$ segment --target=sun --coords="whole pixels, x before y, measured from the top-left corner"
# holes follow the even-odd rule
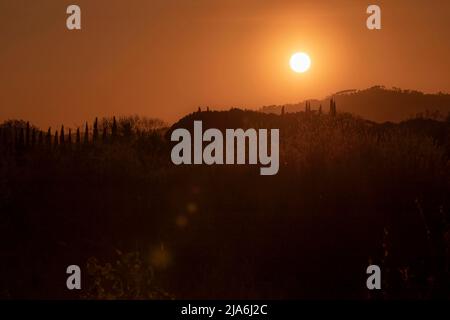
[[[303,52],[297,52],[291,56],[290,62],[290,66],[293,71],[297,73],[303,73],[309,70],[309,69],[311,65],[311,60],[308,54],[307,54]]]

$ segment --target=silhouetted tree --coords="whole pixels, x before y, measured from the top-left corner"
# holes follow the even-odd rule
[[[87,144],[89,143],[89,129],[87,121],[85,127],[84,139],[84,143]]]
[[[71,130],[70,127],[68,133],[67,142],[70,146],[72,142],[71,134]]]
[[[309,101],[306,101],[305,106],[305,111],[306,113],[310,113],[311,110],[310,103]]]
[[[112,132],[112,138],[114,141],[117,136],[117,127],[116,118],[114,117],[113,116]]]
[[[76,144],[80,144],[81,143],[81,139],[80,130],[81,129],[77,128],[76,135]]]
[[[335,115],[336,117],[336,105],[334,99],[331,99],[330,102],[330,116],[334,117]]]
[[[46,144],[47,146],[51,146],[51,136],[52,136],[51,132],[51,128],[49,128],[47,132],[46,139]]]
[[[36,132],[35,128],[32,129],[31,140],[31,146],[34,147],[36,143]]]
[[[196,112],[201,113],[201,107],[198,107],[198,111]]]
[[[318,113],[321,114],[322,114],[322,105],[320,104]]]
[[[281,115],[285,115],[285,106],[282,106]]]
[[[96,117],[95,120],[93,128],[93,142],[95,143],[97,141],[98,137],[98,120]]]
[[[59,142],[58,139],[58,132],[56,129],[54,137],[54,145],[55,149],[57,147]]]
[[[65,136],[64,129],[64,125],[62,125],[60,135],[60,144],[63,145],[65,144]]]
[[[38,145],[41,146],[43,145],[43,131],[40,130],[39,132],[38,141]]]

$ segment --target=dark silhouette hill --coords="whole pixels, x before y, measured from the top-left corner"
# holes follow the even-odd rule
[[[317,110],[303,111],[299,111],[281,114],[260,112],[261,111],[246,110],[235,108],[225,111],[198,111],[187,115],[172,125],[166,133],[166,139],[170,141],[170,135],[172,131],[178,128],[186,128],[192,131],[194,121],[198,120],[202,121],[203,129],[216,128],[223,130],[230,128],[274,128],[285,129],[289,133],[294,132],[299,125],[310,122],[328,122],[332,121],[335,124],[344,124],[348,126],[371,128],[372,131],[401,130],[432,137],[437,142],[441,143],[450,138],[449,118],[442,122],[442,119],[431,114],[416,115],[416,117],[398,122],[399,123],[389,121],[378,123],[347,112],[340,112],[342,106],[337,104],[338,114],[332,117],[328,110],[328,106],[320,112]]]
[[[388,89],[382,86],[375,86],[370,88],[362,90],[346,90],[338,92],[321,100],[308,100],[313,110],[318,110],[320,106],[327,108],[330,99],[333,98],[341,111],[352,113],[360,116],[366,119],[378,122],[390,121],[399,122],[408,119],[422,116],[427,118],[442,119],[446,117],[450,112],[450,94],[441,93],[429,94],[413,90],[404,90],[397,88]],[[284,105],[286,112],[295,112],[305,110],[306,100],[297,104]],[[281,113],[283,106],[279,105],[263,106],[260,110],[266,113]]]
[[[280,129],[281,144],[300,138],[299,131],[306,132],[307,139],[319,140],[324,137],[325,132],[337,130],[348,135],[355,133],[361,137],[365,135],[383,137],[395,135],[426,137],[430,139],[430,143],[440,146],[447,156],[450,155],[450,122],[448,117],[445,121],[432,118],[430,114],[398,122],[386,122],[380,123],[364,119],[358,116],[345,112],[340,112],[340,105],[333,103],[334,108],[337,108],[337,113],[333,114],[331,109],[322,107],[320,112],[311,108],[312,103],[308,102],[306,111],[278,114],[233,108],[227,111],[211,111],[209,107],[206,111],[199,110],[185,116],[171,126],[165,133],[165,140],[170,143],[172,131],[178,128],[188,129],[193,136],[194,121],[202,121],[203,132],[210,128],[216,128],[223,131],[228,128],[241,128],[245,130],[251,128]]]

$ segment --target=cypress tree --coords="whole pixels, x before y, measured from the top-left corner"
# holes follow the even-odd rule
[[[49,128],[47,132],[46,139],[46,144],[47,146],[51,146],[51,136],[52,136],[51,132],[51,128]]]
[[[306,113],[310,113],[311,109],[310,102],[308,101],[306,101],[305,106],[305,111]]]
[[[68,134],[68,138],[67,141],[70,146],[72,142],[71,132],[71,129],[69,128]]]
[[[60,135],[60,144],[63,145],[65,144],[65,136],[64,129],[64,125],[62,125]]]
[[[86,121],[85,130],[84,139],[84,143],[87,144],[89,143],[89,129],[88,124]]]
[[[98,137],[98,120],[96,117],[95,120],[93,130],[93,142],[95,143],[97,141]]]
[[[285,106],[282,106],[281,114],[282,116],[285,115]]]
[[[39,131],[38,141],[38,145],[41,146],[42,146],[43,142],[43,132],[41,131]]]
[[[334,117],[336,114],[336,108],[335,103],[333,99],[331,99],[330,102],[330,115]]]
[[[36,132],[35,128],[32,129],[31,142],[31,146],[34,147],[36,143]]]
[[[116,118],[114,117],[113,116],[112,132],[112,138],[114,141],[117,136],[117,127]]]
[[[318,113],[319,111],[319,114],[322,114],[322,106],[320,103],[319,109]]]
[[[81,139],[80,130],[81,129],[77,128],[76,135],[76,144],[80,144],[81,143]]]
[[[58,132],[56,129],[54,139],[54,147],[56,148],[58,145]]]

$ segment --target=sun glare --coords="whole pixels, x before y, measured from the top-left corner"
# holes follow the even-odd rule
[[[311,64],[311,60],[310,58],[306,53],[302,52],[298,52],[294,54],[293,54],[290,60],[290,66],[293,71],[297,73],[303,73],[310,69]]]

